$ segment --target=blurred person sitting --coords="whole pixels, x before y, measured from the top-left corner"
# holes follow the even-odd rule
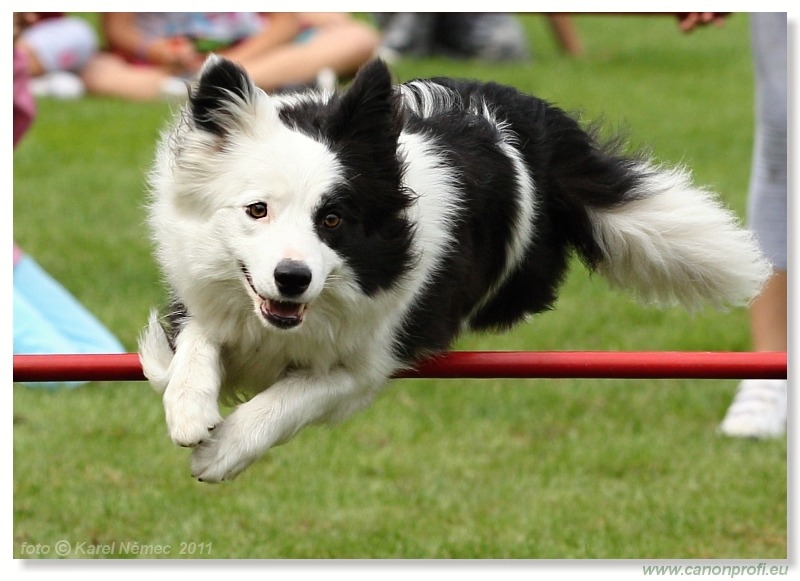
[[[92,61],[85,73],[87,88],[94,93],[144,100],[166,97],[187,97],[186,81],[197,73],[208,53],[216,53],[242,65],[260,88],[270,92],[292,85],[317,84],[332,91],[339,77],[349,76],[373,56],[379,41],[377,31],[346,13],[271,13],[237,12],[233,13],[104,13],[101,19],[109,50]]]
[[[68,16],[63,13],[18,13],[24,21],[18,37],[15,41],[15,47],[24,55],[31,92],[37,96],[46,96],[64,99],[76,98],[84,95],[85,89],[81,76],[83,69],[97,53],[99,44],[95,31],[89,23],[80,17]]]
[[[374,13],[373,17],[382,32],[380,55],[390,62],[402,56],[424,57],[429,56],[441,56],[463,59],[475,58],[490,61],[523,61],[530,58],[528,42],[524,29],[519,21],[514,15],[506,13],[454,13]]]

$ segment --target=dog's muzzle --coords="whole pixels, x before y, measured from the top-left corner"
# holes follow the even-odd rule
[[[251,275],[243,264],[241,269],[249,286],[260,302],[257,304],[260,313],[267,322],[280,329],[289,329],[299,326],[303,321],[307,304],[294,300],[305,292],[310,284],[312,277],[310,269],[302,262],[291,260],[282,260],[276,268],[273,274],[276,285],[281,295],[281,299],[272,299],[263,296],[256,290]]]

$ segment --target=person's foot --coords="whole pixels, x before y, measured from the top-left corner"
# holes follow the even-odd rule
[[[316,77],[316,87],[321,90],[328,93],[333,93],[336,89],[338,85],[338,77],[333,69],[327,67],[320,70]]]
[[[183,78],[170,76],[163,81],[159,90],[159,95],[163,100],[172,101],[183,101],[187,99],[189,94],[188,80]]]
[[[726,413],[724,418],[718,429],[721,434],[731,437],[756,438],[770,438],[782,436],[786,431],[787,408],[787,380],[774,380],[754,379],[742,381],[734,398]]]
[[[31,91],[34,95],[42,97],[50,97],[60,99],[74,99],[83,96],[85,92],[85,87],[83,82],[80,77],[70,72],[64,71],[53,71],[30,79],[29,83]]]

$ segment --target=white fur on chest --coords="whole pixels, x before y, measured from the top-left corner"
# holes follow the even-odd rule
[[[193,315],[219,346],[223,371],[221,391],[223,395],[246,399],[266,389],[292,372],[325,377],[335,370],[344,369],[351,373],[388,374],[398,365],[393,356],[393,341],[402,318],[396,307],[404,302],[397,293],[380,293],[370,299],[351,289],[347,292],[331,293],[310,304],[307,319],[299,329],[286,332],[267,328],[254,311],[242,291],[229,297],[236,301],[232,304],[223,296],[207,297],[200,311]]]

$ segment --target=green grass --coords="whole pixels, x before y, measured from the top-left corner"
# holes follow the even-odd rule
[[[88,547],[108,547],[114,557],[135,557],[121,543],[171,547],[166,556],[181,559],[181,543],[199,543],[195,558],[508,558],[555,559],[787,558],[787,441],[736,441],[714,434],[735,389],[735,381],[487,380],[395,381],[369,410],[334,428],[312,428],[273,451],[231,483],[218,486],[200,485],[188,475],[188,451],[173,447],[165,433],[160,398],[144,383],[96,383],[71,391],[50,392],[14,385],[14,557],[54,557],[56,541],[68,540],[76,558]],[[443,74],[504,81],[631,134],[631,147],[650,146],[659,160],[689,163],[698,180],[713,187],[743,216],[752,138],[752,73],[746,17],[737,14],[722,28],[681,35],[670,18],[576,17],[588,53],[580,60],[560,56],[541,17],[526,18],[536,59],[529,65],[499,65],[441,60],[401,62],[394,68],[398,79]],[[14,238],[98,315],[132,351],[150,307],[165,298],[143,224],[144,177],[158,132],[170,113],[168,106],[89,98],[73,102],[41,101],[35,126],[14,154]],[[468,336],[459,341],[459,349],[602,350],[748,350],[749,344],[746,311],[688,313],[647,309],[608,289],[603,280],[575,264],[556,308],[505,335]],[[37,544],[51,551],[30,553]]]

